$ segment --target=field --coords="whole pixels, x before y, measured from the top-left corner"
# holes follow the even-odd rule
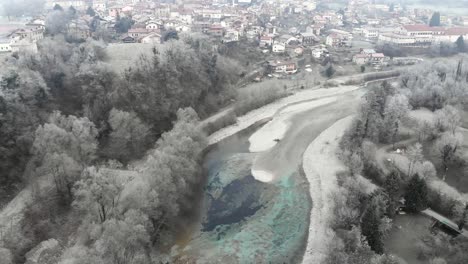
[[[152,52],[153,44],[133,43],[117,43],[115,44],[109,44],[106,49],[109,57],[107,62],[112,66],[115,71],[121,72],[128,68],[132,66],[132,62],[134,62],[141,55],[150,56]]]

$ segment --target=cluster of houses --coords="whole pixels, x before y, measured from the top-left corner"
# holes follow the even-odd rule
[[[187,0],[181,1],[153,0],[46,0],[46,11],[42,17],[13,29],[2,35],[2,25],[0,25],[0,52],[13,52],[22,50],[37,51],[36,42],[44,37],[46,15],[59,4],[64,10],[72,6],[77,12],[77,16],[67,24],[67,34],[75,39],[85,39],[89,37],[99,37],[104,32],[111,36],[110,42],[159,44],[171,37],[171,34],[188,33],[203,33],[219,43],[234,43],[243,40],[258,44],[258,48],[263,52],[268,54],[268,67],[271,73],[293,74],[297,72],[298,68],[294,58],[308,54],[313,58],[319,60],[329,57],[331,52],[345,50],[353,46],[356,40],[374,44],[381,42],[410,47],[422,47],[442,42],[455,42],[461,35],[468,39],[468,16],[441,16],[442,27],[429,27],[426,22],[432,15],[434,11],[422,9],[407,9],[399,4],[376,4],[368,0],[349,0],[345,8],[338,11],[315,8],[322,2],[327,4],[331,1],[323,0],[291,0],[287,1],[267,0],[262,1],[242,0]],[[352,57],[352,62],[359,65],[385,66],[390,59],[372,49],[367,48],[361,50]],[[287,27],[281,22],[284,17],[296,19],[298,27]],[[124,30],[120,27],[125,23]]]
[[[405,9],[399,4],[370,4],[369,1],[359,0],[350,0],[341,18],[346,24],[351,26],[346,27],[346,33],[334,32],[329,32],[326,41],[327,45],[336,47],[345,46],[350,39],[349,34],[355,39],[363,40],[375,43],[380,42],[388,43],[400,46],[413,47],[424,47],[444,42],[454,42],[461,36],[468,39],[468,16],[450,15],[441,14],[440,21],[444,26],[442,27],[432,27],[427,24],[434,13],[434,10],[422,9]],[[336,23],[334,28],[340,28]]]

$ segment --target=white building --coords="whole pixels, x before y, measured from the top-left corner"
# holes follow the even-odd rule
[[[379,37],[379,41],[384,42],[388,42],[396,45],[405,46],[428,46],[434,43],[449,42],[454,42],[461,36],[468,37],[468,27],[454,27],[450,28],[438,27],[430,27],[426,25],[404,25],[396,30],[392,33],[380,34]]]
[[[162,41],[162,37],[160,33],[158,33],[154,32],[156,33],[151,33],[148,35],[141,38],[141,43],[152,44],[160,44]]]
[[[289,61],[270,61],[269,63],[269,67],[271,67],[272,71],[276,73],[281,73],[292,74],[297,72],[297,67],[295,62]]]
[[[12,40],[9,38],[0,38],[0,53],[9,52],[11,52],[11,44]]]
[[[398,34],[392,33],[389,33],[385,34],[380,34],[378,38],[379,42],[389,43],[400,46],[411,46],[415,45],[416,41],[415,37]]]
[[[312,50],[312,56],[317,59],[322,57],[323,56],[327,53],[328,53],[328,50],[324,48],[316,48]]]
[[[272,47],[272,51],[275,53],[284,53],[286,50],[286,44],[284,43],[279,42],[275,42]]]
[[[362,35],[367,39],[377,39],[379,35],[379,30],[377,28],[367,27],[368,28],[363,28]]]

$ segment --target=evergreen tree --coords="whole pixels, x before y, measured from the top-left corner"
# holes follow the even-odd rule
[[[465,37],[461,36],[457,39],[456,44],[458,52],[462,52],[460,53],[466,52],[466,47],[465,43],[464,38]]]
[[[388,216],[391,217],[395,215],[398,204],[398,196],[400,188],[400,176],[398,172],[396,171],[392,171],[387,177],[384,183],[384,187],[385,191],[389,197],[389,201],[387,213]]]
[[[53,10],[59,11],[63,11],[63,9],[59,4],[55,4],[53,8]]]
[[[384,249],[384,242],[383,244],[384,235],[382,231],[383,220],[383,215],[386,209],[386,202],[382,194],[375,194],[371,199],[366,209],[362,218],[361,223],[362,234],[365,236],[368,243],[372,250],[379,254],[382,254]]]
[[[115,28],[117,33],[127,33],[134,23],[134,22],[131,18],[127,17],[123,17],[123,18],[118,14],[117,14],[115,26],[114,26]]]
[[[408,187],[405,194],[406,208],[411,212],[418,212],[423,210],[427,208],[428,202],[428,190],[426,182],[421,178],[416,173],[410,180]]]
[[[392,171],[387,177],[384,184],[384,188],[390,198],[397,198],[398,193],[400,189],[400,177],[398,172],[396,171]]]
[[[466,223],[467,212],[468,210],[468,204],[465,208],[465,209],[458,224],[458,228],[462,231]]]
[[[430,25],[431,27],[435,27],[440,26],[440,12],[435,12],[432,16],[430,20],[429,26]]]
[[[327,67],[325,71],[325,75],[327,78],[331,78],[335,72],[335,70],[332,64],[330,63],[328,67]]]
[[[171,39],[177,39],[175,40],[179,39],[179,38],[178,34],[176,30],[171,30],[173,29],[169,30],[165,33],[163,37],[163,41],[165,42]]]
[[[90,6],[89,6],[86,11],[86,15],[87,14],[92,17],[94,17],[96,14],[92,7]]]

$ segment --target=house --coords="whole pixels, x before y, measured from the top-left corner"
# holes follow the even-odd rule
[[[291,46],[295,46],[299,44],[300,44],[301,41],[297,38],[291,35],[285,34],[286,35],[282,35],[278,38],[278,42],[285,43],[287,45]]]
[[[342,35],[334,33],[331,34],[326,37],[326,45],[334,47],[338,47],[343,46],[347,43],[348,38]]]
[[[79,40],[84,40],[91,36],[91,31],[90,31],[88,26],[86,25],[75,23],[76,24],[71,24],[68,29],[68,35],[73,38]]]
[[[265,34],[269,34],[276,35],[277,33],[277,27],[272,25],[271,23],[267,23],[265,26],[265,30],[264,32]]]
[[[366,54],[366,55],[378,53],[373,49],[361,49],[360,52],[362,54]]]
[[[370,25],[379,25],[381,21],[378,19],[367,19],[367,24]]]
[[[375,65],[384,65],[387,60],[388,62],[388,57],[387,57],[382,53],[375,53],[370,55],[370,64]]]
[[[204,33],[208,32],[209,27],[210,29],[211,23],[208,21],[194,21],[192,25],[192,31],[195,32],[200,32]]]
[[[128,35],[123,35],[125,36],[122,36],[120,40],[124,43],[135,43],[136,41],[136,39],[135,38]]]
[[[28,27],[18,29],[14,31],[11,35],[11,37],[13,37],[17,36],[21,39],[26,39],[29,41],[36,41],[40,40],[44,38],[44,29],[41,27],[31,26],[33,27],[28,26]]]
[[[21,40],[13,42],[10,44],[12,53],[13,52],[26,52],[37,53],[38,51],[36,41],[31,41],[27,39],[21,39]]]
[[[212,25],[208,28],[207,33],[210,35],[214,37],[223,37],[224,33],[224,28],[222,26],[218,25]]]
[[[92,8],[97,11],[105,11],[107,7],[107,3],[106,1],[98,0],[93,0],[92,3]]]
[[[161,44],[162,42],[162,36],[161,34],[157,32],[152,32],[154,33],[150,33],[150,34],[140,38],[139,41],[139,42],[147,44]]]
[[[305,32],[300,34],[302,37],[302,44],[305,45],[313,45],[319,42],[320,40],[314,33],[310,32]]]
[[[145,36],[149,34],[151,32],[148,29],[144,28],[133,28],[128,30],[128,36],[133,37],[135,39],[137,39]]]
[[[273,42],[273,37],[269,36],[261,36],[260,39],[260,44],[259,42],[260,47],[267,47],[272,46]]]
[[[323,56],[328,53],[328,50],[324,48],[314,48],[312,51],[312,56],[317,59],[322,57]]]
[[[192,25],[193,19],[191,11],[184,11],[179,13],[179,20],[190,25],[191,23]]]
[[[234,30],[231,29],[231,30],[226,31],[226,33],[223,38],[223,42],[226,43],[235,42],[239,41],[239,35],[240,35],[238,31]]]
[[[163,29],[163,27],[164,27],[162,22],[151,21],[147,23],[145,27],[147,30],[154,31]]]
[[[272,48],[272,52],[277,53],[284,53],[286,50],[286,44],[281,42],[274,42]]]
[[[9,52],[11,52],[11,44],[12,40],[9,38],[0,38],[0,53]]]
[[[367,52],[363,50],[362,52],[353,56],[353,62],[359,65],[369,64],[376,65],[384,65],[388,58],[382,53],[371,52],[369,49]]]
[[[362,31],[363,36],[367,39],[377,39],[379,35],[379,30],[377,28],[365,27],[367,28],[363,28],[363,33]]]
[[[118,16],[123,12],[122,9],[123,11],[123,6],[113,6],[108,8],[108,12],[110,17],[114,18]]]
[[[297,55],[302,55],[304,52],[304,48],[302,47],[297,47],[294,49],[294,53]]]
[[[369,59],[369,55],[365,54],[357,54],[353,56],[353,62],[359,65],[363,65],[368,63]]]
[[[289,61],[269,61],[268,64],[269,69],[273,72],[276,73],[281,73],[292,74],[297,72],[297,66],[295,62]]]

